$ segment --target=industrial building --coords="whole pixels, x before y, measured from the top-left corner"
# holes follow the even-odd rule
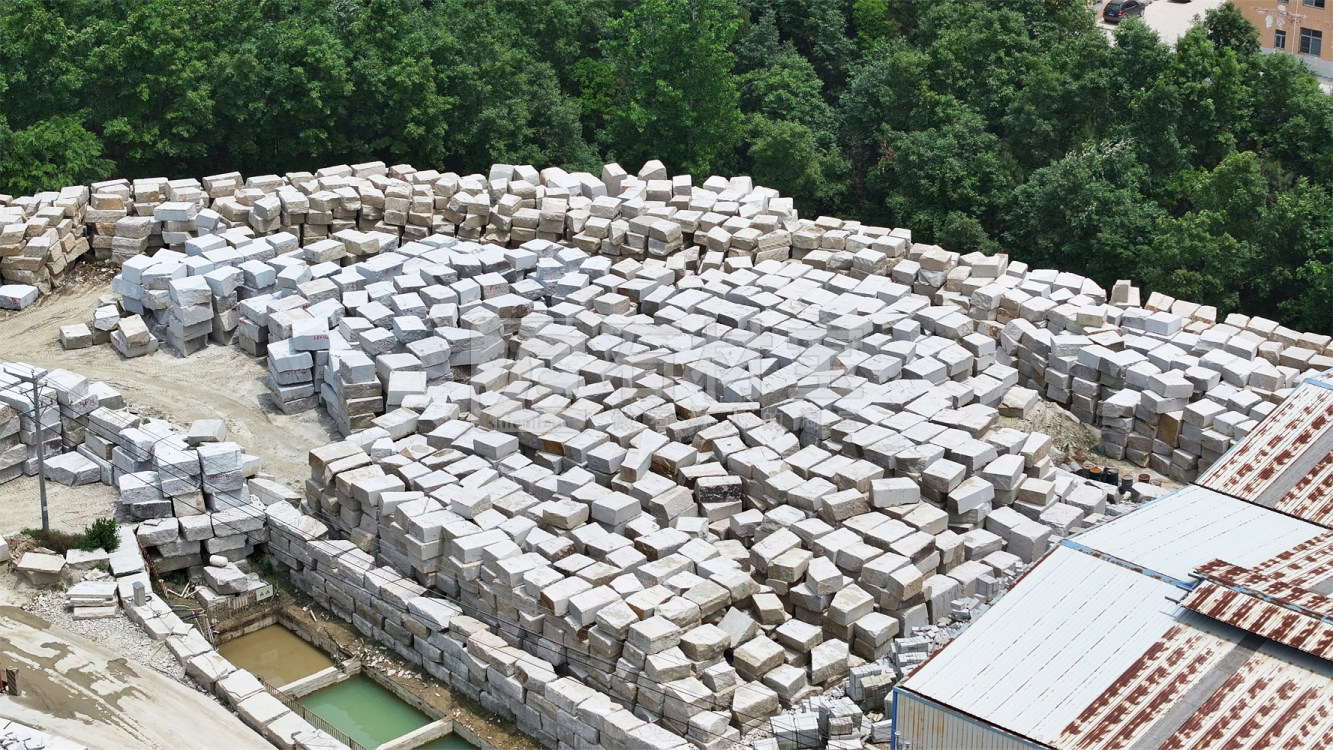
[[[1327,375],[1305,381],[1247,436],[1189,486],[1098,528],[1064,540],[1032,568],[988,613],[896,687],[892,699],[895,750],[1043,748],[1327,748],[1333,724],[1333,542],[1333,381]]]

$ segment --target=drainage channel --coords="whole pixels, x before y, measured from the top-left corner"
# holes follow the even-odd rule
[[[387,678],[364,671],[358,662],[350,661],[339,664],[281,624],[271,624],[223,642],[218,651],[235,665],[249,670],[274,689],[286,703],[308,718],[315,717],[340,739],[369,750],[474,750],[478,746],[458,735],[452,721],[433,718],[397,696],[379,682],[387,682]]]

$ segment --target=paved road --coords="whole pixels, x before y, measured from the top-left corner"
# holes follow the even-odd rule
[[[1142,20],[1158,33],[1163,42],[1174,46],[1175,41],[1185,34],[1196,22],[1201,22],[1205,13],[1209,10],[1223,4],[1226,0],[1190,0],[1186,2],[1171,0],[1153,0],[1145,9]],[[1102,9],[1105,4],[1099,2],[1095,7],[1097,22],[1109,35],[1116,25],[1102,22]]]
[[[95,750],[122,750],[129,747],[150,750],[181,750],[188,747],[209,750],[272,750],[272,746],[246,727],[241,721],[207,696],[146,667],[131,664],[110,651],[75,634],[51,627],[44,621],[16,607],[0,606],[0,658],[6,667],[20,669],[21,697],[0,696],[0,716],[77,742]]]

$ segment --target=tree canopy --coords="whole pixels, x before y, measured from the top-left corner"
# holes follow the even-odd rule
[[[744,173],[795,198],[804,215],[827,213],[911,228],[917,238],[960,251],[1007,252],[1019,260],[1089,274],[1104,285],[1123,277],[1172,295],[1280,319],[1293,327],[1324,331],[1333,326],[1333,102],[1296,55],[1261,55],[1257,32],[1229,2],[1171,45],[1136,18],[1106,35],[1083,0],[577,0],[212,0],[11,0],[0,5],[0,193],[23,194],[110,177],[280,172],[375,159],[462,171],[483,171],[494,161],[593,169],[611,159],[632,168],[652,157],[701,181],[711,173]]]

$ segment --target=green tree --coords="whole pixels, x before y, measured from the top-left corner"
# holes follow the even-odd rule
[[[997,211],[1010,185],[1011,165],[1007,164],[999,139],[987,131],[982,116],[951,97],[933,96],[916,114],[909,130],[897,131],[885,127],[881,134],[884,144],[883,158],[869,176],[873,186],[884,194],[890,218],[896,225],[910,227],[930,241],[952,211],[976,218],[988,232],[994,228]]]
[[[1214,166],[1237,147],[1236,133],[1245,131],[1248,117],[1247,93],[1242,83],[1240,66],[1235,53],[1231,49],[1214,47],[1203,26],[1196,26],[1177,41],[1175,59],[1167,75],[1179,98],[1188,103],[1179,110],[1179,136],[1187,157],[1195,164],[1207,167]]]
[[[885,0],[855,0],[852,13],[857,42],[865,51],[893,37],[898,36],[901,32],[889,9],[889,2]]]
[[[97,136],[85,129],[79,118],[74,116],[55,116],[17,131],[10,132],[4,118],[0,116],[0,191],[19,195],[39,192],[103,179],[111,173],[113,163],[102,157],[103,145]]]
[[[1333,184],[1333,97],[1325,94],[1302,60],[1293,55],[1275,54],[1257,56],[1248,67],[1248,88],[1252,102],[1249,131],[1243,136],[1251,147],[1295,173],[1327,185]]]
[[[236,0],[221,0],[207,5],[175,2],[171,0],[150,0],[129,4],[124,17],[111,32],[97,35],[83,65],[89,73],[84,93],[110,158],[131,167],[133,177],[148,173],[189,173],[199,169],[216,147],[222,129],[214,114],[217,67],[212,63],[236,32],[227,22],[236,16]]]
[[[823,82],[831,100],[840,93],[860,55],[860,49],[852,37],[852,21],[847,0],[742,0],[752,18],[771,13],[782,42],[790,42],[799,53],[811,62]]]
[[[772,120],[789,120],[821,133],[832,133],[836,126],[836,117],[832,109],[822,98],[822,84],[811,64],[789,46],[773,58],[769,66],[742,75],[740,79],[740,107],[746,113],[759,113]]]
[[[741,138],[742,120],[736,81],[732,73],[733,58],[728,49],[740,25],[735,4],[726,0],[645,0],[638,7],[611,22],[604,49],[617,81],[617,107],[608,119],[615,158],[635,162],[657,157],[673,168],[697,174],[707,174],[731,155]]]
[[[1229,0],[1221,5],[1206,11],[1203,24],[1209,41],[1217,48],[1230,50],[1243,60],[1247,60],[1260,54],[1260,46],[1257,29],[1244,16],[1234,3]]]
[[[853,169],[854,179],[860,180],[871,170],[882,154],[881,128],[886,127],[895,130],[907,130],[909,116],[930,89],[929,56],[902,39],[880,46],[856,71],[839,101],[840,139]]]
[[[825,213],[841,199],[847,187],[843,175],[847,164],[837,149],[831,133],[819,134],[802,124],[783,120],[771,120],[762,115],[752,115],[747,130],[747,139],[751,144],[747,154],[753,175],[760,184],[773,187],[795,199],[804,213]]]
[[[1138,276],[1149,289],[1202,304],[1215,305],[1222,314],[1238,309],[1242,291],[1255,258],[1255,247],[1218,230],[1219,217],[1207,211],[1190,213],[1178,219],[1161,218],[1151,249],[1138,259]]]
[[[1007,246],[1021,250],[1017,256],[1032,263],[1085,273],[1104,283],[1127,277],[1137,278],[1136,262],[1147,253],[1163,211],[1142,195],[1148,181],[1148,170],[1139,162],[1131,143],[1122,141],[1089,144],[1055,162],[1032,173],[1027,182],[1014,190],[1007,216]]]
[[[236,125],[225,130],[222,147],[235,158],[235,167],[244,171],[302,169],[370,154],[370,147],[340,123],[354,93],[351,53],[335,32],[331,16],[312,14],[289,16],[261,24],[230,53],[219,73],[218,117]],[[267,92],[262,98],[248,95],[254,91]]]

